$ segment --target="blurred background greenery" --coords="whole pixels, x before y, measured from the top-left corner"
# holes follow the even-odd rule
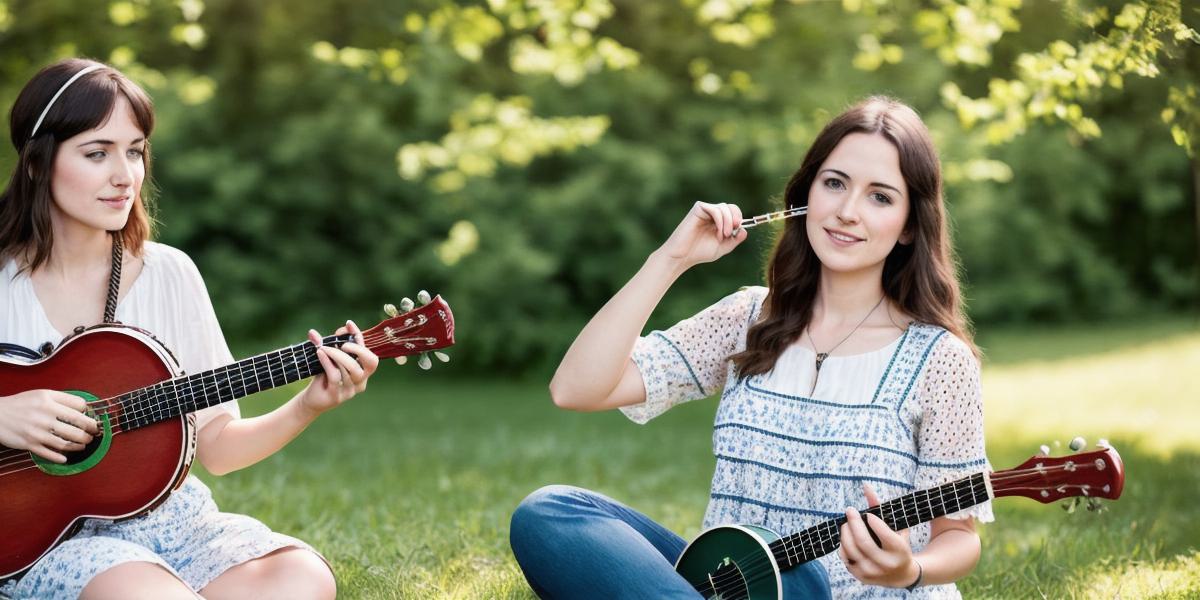
[[[160,240],[186,250],[199,265],[237,357],[295,341],[310,326],[331,329],[347,317],[373,325],[381,305],[424,288],[444,295],[455,309],[459,343],[439,379],[418,379],[416,372],[382,368],[364,397],[322,419],[288,448],[253,468],[208,481],[223,509],[248,513],[311,542],[331,559],[345,597],[531,598],[507,547],[507,517],[525,494],[548,482],[587,485],[627,502],[689,537],[696,534],[707,496],[713,402],[694,402],[641,429],[615,415],[576,415],[550,409],[545,386],[550,370],[586,320],[621,286],[696,200],[738,203],[747,215],[776,209],[783,186],[824,121],[866,94],[889,93],[915,106],[927,120],[942,154],[968,303],[987,357],[983,379],[989,455],[997,469],[1013,466],[1053,439],[1110,437],[1128,461],[1125,496],[1105,515],[1068,518],[1059,510],[1017,500],[997,502],[997,524],[982,528],[984,559],[960,587],[969,598],[1196,598],[1200,593],[1199,439],[1195,436],[1200,358],[1200,9],[1193,0],[487,0],[333,0],[0,0],[0,106],[9,107],[21,87],[42,65],[81,54],[112,63],[145,86],[157,102],[159,125],[153,137]],[[651,326],[668,326],[742,285],[758,283],[772,239],[764,228],[740,251],[684,276],[653,315]],[[291,396],[295,387],[241,402],[245,414],[260,414]],[[0,150],[0,173],[11,172],[15,153]]]
[[[110,62],[144,85],[158,104],[159,125],[153,137],[161,240],[188,251],[204,272],[217,311],[233,345],[289,340],[313,325],[329,328],[348,317],[374,324],[381,304],[426,288],[449,299],[459,321],[459,369],[546,374],[584,322],[630,275],[696,200],[738,203],[748,215],[778,208],[777,196],[822,123],[850,103],[874,92],[896,95],[923,113],[941,149],[971,315],[977,324],[1075,322],[1195,308],[1200,302],[1200,162],[1198,7],[1175,0],[899,0],[669,0],[488,0],[343,0],[299,3],[282,0],[0,0],[0,104],[8,108],[28,77],[56,58],[80,54]],[[749,247],[682,280],[650,324],[667,326],[741,285],[759,282],[771,235],[756,235]],[[0,172],[11,172],[15,153],[0,151]]]

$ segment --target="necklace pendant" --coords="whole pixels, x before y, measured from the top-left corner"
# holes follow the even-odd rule
[[[817,372],[819,373],[823,363],[828,357],[830,353],[818,353],[816,356],[816,360],[815,367]]]

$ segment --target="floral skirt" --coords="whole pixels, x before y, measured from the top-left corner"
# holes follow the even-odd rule
[[[182,486],[157,508],[142,516],[119,522],[96,519],[87,519],[78,533],[53,549],[19,579],[6,581],[0,588],[0,595],[14,600],[37,599],[76,599],[95,575],[126,562],[146,562],[160,565],[178,577],[195,591],[199,591],[229,568],[284,548],[297,547],[314,551],[309,545],[295,538],[274,532],[257,520],[247,516],[220,512],[212,498],[209,488],[195,476],[188,476]]]

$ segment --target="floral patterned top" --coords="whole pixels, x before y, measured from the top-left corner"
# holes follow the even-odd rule
[[[654,331],[637,341],[632,356],[641,373],[647,393],[646,402],[620,409],[632,420],[642,424],[680,403],[722,393],[714,424],[713,446],[717,461],[703,527],[739,523],[757,524],[786,535],[843,515],[847,506],[865,508],[862,483],[870,483],[883,501],[990,469],[985,453],[978,361],[965,343],[942,328],[916,322],[886,348],[854,356],[832,356],[824,362],[814,389],[815,357],[810,349],[795,343],[784,351],[771,372],[738,380],[729,357],[745,348],[747,330],[759,316],[768,289],[752,286],[739,291],[665,331]],[[834,598],[960,598],[953,584],[920,587],[911,594],[902,589],[863,585],[846,570],[836,552],[820,559],[829,574]],[[959,519],[973,517],[984,523],[993,520],[990,501],[948,516]],[[915,553],[929,542],[929,523],[911,527],[910,542]]]

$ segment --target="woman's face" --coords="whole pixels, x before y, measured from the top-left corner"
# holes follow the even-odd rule
[[[128,100],[120,94],[106,123],[65,140],[59,146],[54,161],[51,189],[54,204],[51,213],[57,227],[82,227],[106,231],[115,231],[123,228],[145,177],[144,155],[146,144],[144,133],[138,126]]]
[[[810,243],[825,268],[840,273],[848,273],[882,267],[883,262],[898,242],[908,243],[911,237],[904,229],[910,209],[907,187],[900,170],[899,155],[895,146],[882,135],[876,134],[853,133],[844,137],[821,165],[809,192],[806,228]]]

